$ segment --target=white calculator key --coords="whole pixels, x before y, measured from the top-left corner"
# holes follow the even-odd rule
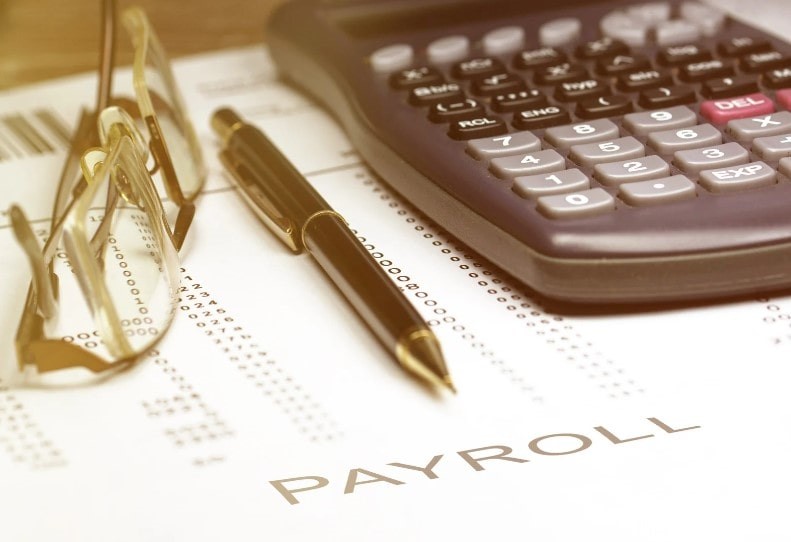
[[[704,36],[709,37],[714,36],[724,28],[726,16],[724,12],[720,9],[697,2],[688,1],[683,3],[680,7],[680,14],[682,18],[698,26]]]
[[[727,144],[711,147],[675,152],[674,159],[674,164],[687,173],[694,174],[703,170],[721,168],[741,164],[746,164],[749,160],[749,154],[747,150],[737,143],[732,142]]]
[[[557,148],[565,149],[575,145],[600,141],[606,139],[614,139],[619,137],[619,129],[614,123],[607,119],[596,120],[569,125],[548,128],[545,132],[545,140]]]
[[[787,133],[791,133],[791,112],[785,111],[744,119],[736,119],[727,123],[727,132],[735,139],[739,141],[748,141],[760,137],[779,135]]]
[[[708,146],[719,145],[722,141],[722,135],[720,131],[710,124],[703,124],[697,126],[675,130],[671,130],[656,132],[652,132],[648,137],[647,143],[661,154],[672,154],[677,151]]]
[[[779,160],[787,157],[791,157],[791,131],[790,133],[778,136],[755,139],[752,145],[752,151],[765,160]]]
[[[673,202],[681,200],[694,198],[696,195],[695,184],[683,175],[677,175],[660,179],[624,184],[619,189],[619,197],[631,205],[638,206],[647,206]]]
[[[540,197],[537,201],[537,208],[543,214],[551,218],[562,219],[584,218],[615,211],[615,200],[608,192],[601,188],[587,190],[565,194]]]
[[[548,195],[587,190],[590,186],[590,179],[578,169],[572,169],[548,174],[524,176],[516,177],[512,188],[516,193],[525,198],[532,199]]]
[[[468,37],[461,35],[454,35],[441,38],[434,41],[429,44],[426,51],[429,61],[433,63],[445,63],[463,59],[468,56],[470,48],[470,42]]]
[[[628,159],[639,158],[645,156],[645,146],[632,136],[596,143],[579,145],[572,147],[569,155],[569,159],[576,163],[585,167],[592,167],[596,164],[608,162],[620,161]]]
[[[578,40],[581,34],[582,24],[580,20],[575,18],[561,18],[546,23],[539,28],[539,40],[541,45],[550,47],[563,46]]]
[[[479,160],[484,160],[496,157],[511,155],[518,153],[524,153],[541,150],[541,142],[539,138],[529,131],[522,131],[499,136],[475,139],[468,141],[467,146],[467,152]]]
[[[701,31],[697,25],[688,21],[679,19],[662,22],[655,28],[657,43],[661,46],[668,46],[682,44],[697,41],[701,36]]]
[[[610,38],[619,40],[633,47],[640,47],[645,45],[648,40],[649,30],[650,24],[638,20],[621,11],[616,11],[604,16],[600,22],[600,29],[603,35]]]
[[[493,30],[484,35],[482,42],[485,53],[491,55],[496,55],[516,51],[522,48],[524,42],[525,32],[523,28],[516,26],[508,26]]]
[[[668,20],[671,15],[671,7],[669,2],[647,2],[647,3],[635,5],[627,8],[627,13],[635,19],[649,23],[654,24],[659,22]]]
[[[720,193],[730,192],[762,187],[771,185],[776,182],[776,171],[763,162],[755,162],[744,165],[701,172],[699,183],[711,192]]]
[[[670,166],[666,161],[655,155],[651,155],[644,157],[609,163],[597,164],[594,168],[594,176],[601,183],[608,186],[615,186],[629,182],[635,182],[653,179],[662,177],[666,177],[670,175]]]
[[[646,135],[653,131],[677,129],[694,126],[697,124],[697,116],[692,110],[685,106],[677,106],[661,110],[642,112],[629,114],[624,117],[624,126],[631,132],[636,135]]]
[[[395,44],[380,48],[370,55],[370,61],[372,68],[379,73],[388,73],[409,67],[413,62],[414,56],[414,52],[411,46],[407,44]]]
[[[502,179],[510,179],[520,176],[547,173],[564,170],[566,169],[566,159],[554,150],[545,150],[532,153],[520,154],[492,159],[490,163],[490,170],[498,177]]]

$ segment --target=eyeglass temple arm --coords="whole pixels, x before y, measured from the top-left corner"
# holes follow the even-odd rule
[[[112,77],[114,61],[114,47],[115,43],[114,34],[116,14],[115,13],[115,0],[103,0],[102,5],[102,19],[100,35],[99,83],[97,93],[96,111],[101,111],[109,105],[112,88]]]
[[[12,205],[9,211],[14,235],[27,256],[33,275],[32,287],[38,300],[38,306],[42,315],[46,318],[54,317],[57,312],[57,277],[46,263],[37,239],[23,211],[17,205]]]

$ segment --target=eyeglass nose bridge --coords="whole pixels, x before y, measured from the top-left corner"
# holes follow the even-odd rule
[[[141,158],[143,163],[147,161],[149,154],[149,150],[147,142],[130,114],[122,108],[117,106],[110,106],[101,111],[97,121],[99,135],[102,145],[108,147],[112,146],[120,135],[128,135],[131,139],[138,154]]]

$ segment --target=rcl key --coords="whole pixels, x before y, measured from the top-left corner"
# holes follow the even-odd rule
[[[452,123],[448,133],[453,139],[460,140],[466,140],[500,135],[507,133],[507,125],[501,118],[494,116],[488,115],[471,119],[461,120]]]

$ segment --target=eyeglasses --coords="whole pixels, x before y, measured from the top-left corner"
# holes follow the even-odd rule
[[[197,138],[187,117],[168,60],[142,9],[127,8],[121,16],[134,48],[133,81],[135,100],[113,95],[115,43],[115,0],[103,0],[99,79],[96,110],[82,112],[57,189],[47,242],[41,247],[20,207],[12,206],[10,213],[13,230],[31,265],[33,276],[16,336],[17,360],[21,371],[33,368],[40,373],[80,367],[95,373],[106,373],[128,366],[160,340],[173,319],[178,300],[179,252],[194,215],[194,201],[204,183],[205,171]],[[69,278],[75,279],[79,287],[60,287]]]

